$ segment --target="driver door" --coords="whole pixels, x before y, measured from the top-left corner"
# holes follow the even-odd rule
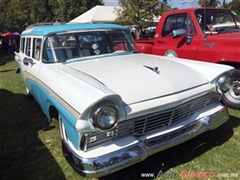
[[[162,30],[161,34],[159,34],[159,37],[155,39],[155,44],[153,50],[153,54],[162,55],[172,58],[180,58],[195,59],[198,45],[198,39],[197,35],[196,30],[190,17],[187,13],[184,13],[180,14],[176,14],[168,16],[165,21]],[[172,36],[172,30],[182,29],[186,30],[186,34],[183,36],[178,37],[174,38]],[[192,39],[191,40],[190,44],[187,44],[186,41],[187,35],[190,35]]]

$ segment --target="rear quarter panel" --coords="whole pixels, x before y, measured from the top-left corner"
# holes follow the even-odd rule
[[[151,39],[147,39],[135,40],[135,42],[139,51],[142,53],[148,54],[152,54],[152,50],[154,45],[154,40],[152,37]]]

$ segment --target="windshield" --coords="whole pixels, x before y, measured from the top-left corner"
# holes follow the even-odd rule
[[[208,34],[213,34],[230,32],[234,32],[239,31],[240,27],[240,23],[237,17],[236,13],[230,10],[224,9],[199,9],[195,11],[195,16],[203,33]]]
[[[125,54],[129,53],[138,52],[138,50],[133,40],[131,35],[128,31],[120,30],[99,30],[97,31],[73,32],[60,33],[49,36],[45,39],[43,54],[43,62],[59,62],[66,61],[72,59],[86,57],[90,56],[105,55],[118,55],[123,53]]]

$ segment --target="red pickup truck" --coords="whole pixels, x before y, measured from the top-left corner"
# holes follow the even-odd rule
[[[235,12],[228,9],[204,8],[190,8],[188,9],[177,10],[164,13],[161,17],[157,27],[155,37],[148,39],[143,39],[135,40],[139,50],[141,53],[145,53],[164,56],[171,58],[181,58],[229,65],[235,67],[233,83],[229,91],[223,95],[222,100],[228,107],[240,110],[240,18]]]

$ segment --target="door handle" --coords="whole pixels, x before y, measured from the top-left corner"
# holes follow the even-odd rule
[[[33,65],[35,64],[32,59],[28,58],[25,57],[23,60],[23,64],[27,66],[30,64]]]
[[[164,40],[158,40],[158,43],[164,43],[166,41]]]

